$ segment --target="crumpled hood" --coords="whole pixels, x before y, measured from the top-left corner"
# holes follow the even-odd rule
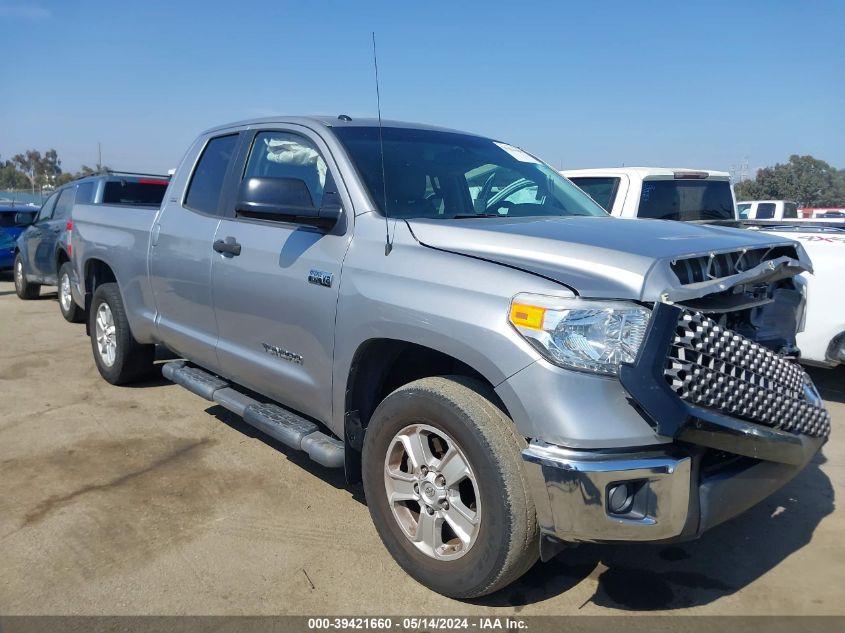
[[[778,272],[782,276],[790,276],[811,268],[803,248],[798,246],[798,260],[782,257],[775,266],[768,262],[754,269],[730,276],[682,286],[671,268],[672,261],[681,258],[793,244],[790,240],[740,229],[659,220],[580,216],[565,218],[489,218],[445,220],[414,219],[407,222],[416,239],[425,246],[478,258],[520,269],[560,282],[585,297],[627,299],[647,301],[677,301],[699,296]]]

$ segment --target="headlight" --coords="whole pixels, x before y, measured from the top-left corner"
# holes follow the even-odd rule
[[[620,364],[634,361],[645,334],[651,310],[631,303],[618,301],[594,301],[570,298],[560,298],[526,294],[519,294],[512,300],[509,319],[512,325],[550,361],[562,367],[608,375],[617,375]]]

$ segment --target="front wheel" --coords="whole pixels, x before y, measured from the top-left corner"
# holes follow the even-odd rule
[[[73,298],[71,289],[72,269],[72,265],[68,262],[64,262],[60,268],[58,278],[58,297],[60,310],[62,315],[68,322],[75,323],[83,322],[84,318],[84,312],[76,303]]]
[[[23,300],[28,300],[37,299],[40,294],[40,284],[36,284],[27,282],[23,266],[23,259],[20,253],[16,253],[14,264],[14,276],[15,290],[18,297]]]
[[[533,503],[522,468],[521,452],[527,443],[516,431],[512,421],[493,403],[494,396],[483,383],[462,377],[437,377],[418,380],[393,391],[377,408],[366,431],[363,455],[363,483],[370,513],[382,541],[400,566],[420,583],[446,596],[464,599],[490,594],[519,578],[537,560],[539,533]]]
[[[95,363],[102,377],[108,382],[116,385],[125,384],[145,377],[151,373],[154,364],[155,346],[139,344],[134,338],[131,332],[117,284],[107,283],[98,287],[94,293],[89,316],[89,324],[90,336]]]

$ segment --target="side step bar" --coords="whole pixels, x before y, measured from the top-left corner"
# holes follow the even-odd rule
[[[228,382],[197,367],[189,365],[182,361],[172,361],[163,365],[162,373],[165,378],[208,400],[216,403],[243,418],[245,422],[290,447],[307,453],[311,459],[326,467],[335,468],[344,466],[344,447],[342,442],[321,432],[316,424],[278,405],[261,403],[231,387]]]

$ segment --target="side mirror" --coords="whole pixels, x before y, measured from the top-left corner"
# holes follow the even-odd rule
[[[337,198],[336,194],[327,191],[324,197],[324,203],[319,209],[315,207],[307,186],[302,179],[292,178],[252,177],[244,180],[239,188],[235,210],[238,217],[282,221],[309,225],[328,230],[336,224],[340,217],[342,208],[339,204],[329,205],[331,195]]]
[[[36,216],[36,212],[17,212],[14,217],[14,222],[16,226],[22,227],[29,226],[33,224]]]

